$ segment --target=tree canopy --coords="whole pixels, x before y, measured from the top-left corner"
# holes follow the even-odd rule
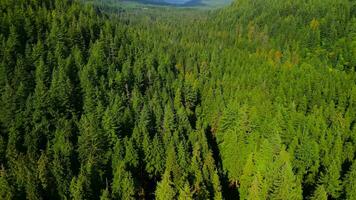
[[[106,4],[94,5],[78,0],[0,0],[0,199],[163,199],[296,199],[356,199],[356,3],[352,0],[237,0],[229,6],[214,10],[206,10],[163,7],[119,8]]]

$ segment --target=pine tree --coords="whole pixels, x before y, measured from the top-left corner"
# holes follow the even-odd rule
[[[170,171],[168,170],[167,169],[163,176],[162,181],[159,182],[156,189],[155,196],[157,200],[171,200],[175,199],[176,195],[176,190],[173,185],[173,181],[172,183],[171,178]]]
[[[102,192],[101,197],[100,195],[100,200],[110,200],[111,198],[110,199],[110,194],[107,186]]]
[[[170,105],[167,104],[165,107],[164,112],[163,125],[164,141],[167,143],[169,139],[176,127],[175,120],[175,116],[173,110]]]
[[[293,173],[291,165],[289,159],[289,154],[284,150],[282,150],[279,155],[277,159],[278,159],[275,165],[275,171],[273,171],[273,172],[275,176],[273,182],[273,184],[271,194],[271,198],[276,199],[294,199],[292,200],[302,199],[302,194],[301,185]]]
[[[181,185],[184,180],[185,176],[183,169],[181,169],[180,165],[179,167],[176,149],[175,145],[173,141],[171,141],[166,151],[166,156],[165,173],[169,173],[168,172],[172,173],[172,177],[170,173],[169,176],[170,181],[172,178],[174,185]]]
[[[187,181],[184,185],[184,187],[179,190],[179,193],[178,200],[193,200],[193,195],[191,191],[190,186],[188,182]]]
[[[191,171],[193,175],[194,173],[194,180],[193,184],[194,198],[205,199],[209,198],[209,193],[207,190],[207,189],[204,177],[202,170],[203,166],[201,154],[201,148],[199,143],[197,142],[194,147],[193,150],[193,152],[191,164]]]
[[[319,185],[314,192],[313,197],[312,195],[311,200],[327,200],[328,198],[327,192],[326,192],[324,187],[323,185]]]
[[[14,198],[14,193],[13,189],[10,184],[8,180],[7,181],[7,176],[6,171],[2,168],[0,170],[0,198],[4,200],[10,200]]]
[[[214,191],[214,199],[217,200],[221,200],[223,199],[222,192],[222,188],[220,182],[220,178],[217,171],[215,170],[213,175],[212,180]]]
[[[248,190],[248,197],[245,199],[253,200],[257,200],[264,199],[261,196],[261,176],[259,176],[258,174],[254,176],[252,181],[251,184],[250,188]]]
[[[111,98],[110,102],[111,101],[109,105],[106,109],[102,120],[103,128],[105,132],[109,139],[110,146],[114,146],[115,145],[118,138],[122,138],[124,136],[123,131],[123,123],[124,123],[122,115],[123,115],[124,109],[123,103],[121,97],[118,96],[120,95],[115,95]]]
[[[146,170],[147,172],[156,176],[163,174],[164,170],[166,156],[165,158],[164,153],[164,147],[160,138],[158,134],[156,134],[153,139],[151,143],[149,144],[148,149],[145,153]]]
[[[68,117],[75,112],[74,103],[74,95],[73,97],[74,90],[72,82],[70,79],[69,74],[74,73],[71,69],[71,64],[72,66],[74,61],[70,57],[65,60],[61,60],[57,69],[55,68],[52,73],[52,79],[49,91],[49,97],[51,101],[51,108],[54,110],[56,117],[63,116]]]
[[[4,67],[4,75],[9,79],[7,80],[11,80],[12,76],[8,76],[13,72],[13,66],[14,68],[16,62],[16,58],[21,52],[21,47],[20,36],[18,32],[17,27],[13,25],[10,25],[9,35],[7,39],[5,49],[3,52],[3,58],[2,67]]]
[[[135,199],[135,184],[131,172],[126,170],[124,163],[118,163],[117,166],[114,166],[114,177],[112,185],[112,197],[115,199],[126,199],[130,200],[131,199]]]
[[[48,187],[50,187],[49,182],[49,169],[47,168],[49,165],[49,160],[45,152],[41,152],[41,155],[37,163],[38,165],[38,177],[41,182],[43,189],[48,190]]]
[[[75,129],[73,121],[69,120],[62,119],[58,119],[54,136],[53,140],[51,142],[51,146],[50,151],[53,159],[50,168],[54,178],[54,182],[56,183],[56,188],[58,192],[58,196],[62,198],[69,198],[69,189],[71,181],[73,177],[73,173],[72,169],[74,169],[77,167],[73,161],[73,158],[75,154],[75,147],[72,141],[73,135],[73,130]]]
[[[346,178],[344,183],[345,183],[346,198],[349,200],[354,199],[356,198],[356,187],[355,189],[356,183],[356,163],[355,160],[351,167],[350,171],[347,173]]]
[[[138,167],[139,163],[139,159],[138,148],[134,141],[131,139],[127,140],[126,139],[125,148],[125,157],[124,159],[127,164],[132,168]]]
[[[321,177],[322,183],[323,183],[328,194],[335,198],[339,197],[342,187],[340,177],[340,169],[338,165],[337,167],[337,163],[338,162],[334,161],[327,167],[325,174],[322,174],[322,179]]]
[[[89,165],[81,167],[81,169],[80,174],[76,177],[73,178],[70,185],[70,191],[71,195],[70,195],[73,200],[90,199],[93,197],[93,192],[91,188],[91,184],[90,177],[92,175],[90,171],[91,171],[91,166]]]
[[[255,176],[253,158],[253,153],[251,153],[248,158],[245,165],[240,181],[240,186],[239,190],[240,198],[243,199],[247,199],[247,198],[250,194],[249,188],[250,189],[251,187],[254,180],[255,182],[256,177]],[[253,195],[258,195],[259,193],[259,191],[257,191],[257,193]]]

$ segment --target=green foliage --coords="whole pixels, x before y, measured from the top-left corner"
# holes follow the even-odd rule
[[[110,199],[110,194],[108,190],[108,188],[106,188],[106,189],[102,191],[102,193],[100,197],[100,200],[110,200],[111,198]]]
[[[354,199],[356,196],[355,184],[356,180],[356,166],[355,161],[351,167],[351,168],[346,177],[344,184],[345,184],[346,198],[349,199]]]
[[[114,170],[114,179],[112,187],[113,193],[113,197],[116,199],[136,199],[134,198],[135,192],[135,188],[134,181],[130,172],[125,169],[125,165],[123,164],[118,164]]]
[[[148,145],[148,149],[146,152],[145,156],[146,168],[147,172],[156,176],[158,176],[164,172],[165,159],[164,152],[164,147],[160,138],[158,135],[155,135],[153,139]]]
[[[93,5],[73,0],[0,0],[0,199],[235,199],[275,199],[355,199],[356,105],[356,31],[355,2],[350,0],[273,0],[237,0],[225,8],[214,10],[183,9],[145,6],[138,8],[107,7],[119,3],[111,1],[105,5],[99,2]]]
[[[328,198],[328,196],[323,185],[319,185],[314,192],[313,196],[310,198],[313,200],[327,200]]]
[[[177,193],[175,187],[174,189],[173,183],[170,179],[170,171],[166,171],[163,176],[162,181],[158,183],[157,188],[155,194],[155,198],[156,196],[157,200],[170,200],[175,199],[176,193]]]
[[[277,159],[275,168],[273,170],[274,174],[272,186],[271,197],[273,199],[302,199],[302,194],[301,185],[299,181],[298,181],[293,173],[292,168],[289,162],[289,157],[288,153],[283,150],[282,150],[279,155]]]
[[[1,199],[8,200],[13,199],[14,197],[13,190],[7,179],[8,178],[4,169],[1,169],[0,174],[0,195]]]
[[[190,188],[189,183],[185,183],[183,188],[180,189],[179,192],[178,200],[193,200],[193,195],[191,191],[190,192]]]
[[[91,166],[87,165],[88,166],[83,166],[79,175],[77,176],[79,177],[74,177],[71,182],[70,187],[71,198],[75,200],[84,199],[88,199],[92,198],[93,192],[91,189],[91,185],[90,176],[92,175],[91,172]]]

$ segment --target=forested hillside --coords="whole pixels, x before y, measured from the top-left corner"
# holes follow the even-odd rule
[[[337,199],[356,200],[356,1],[349,0],[236,0],[231,6],[216,10],[205,10],[162,8],[128,9],[105,9],[74,0],[0,0],[0,199],[41,199],[45,200],[66,199],[84,200],[133,199],[183,200],[196,199],[279,199],[283,200],[312,199],[318,200]]]

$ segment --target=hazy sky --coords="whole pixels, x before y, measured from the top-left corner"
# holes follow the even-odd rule
[[[166,2],[172,4],[184,4],[192,0],[163,0]]]

